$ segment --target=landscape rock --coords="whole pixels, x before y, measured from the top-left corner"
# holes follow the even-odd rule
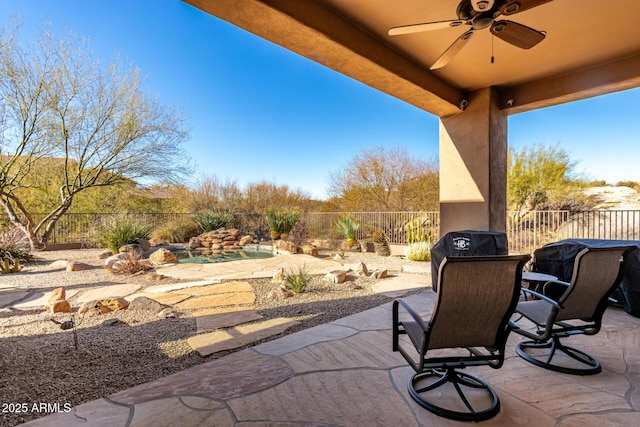
[[[203,247],[201,240],[197,237],[191,237],[188,243],[188,247],[189,249],[193,249],[200,248],[202,245]]]
[[[51,303],[46,306],[46,311],[50,312],[51,313],[71,313],[72,309],[70,303],[66,300],[58,300]]]
[[[118,297],[120,298],[104,299],[97,302],[111,311],[124,310],[128,308],[130,304],[124,298]]]
[[[344,253],[342,250],[334,254],[331,254],[331,259],[335,261],[342,262],[344,259]]]
[[[379,279],[388,277],[388,274],[387,269],[376,269],[378,270],[374,270],[371,274],[371,277],[375,279]]]
[[[75,261],[71,261],[67,264],[66,269],[66,271],[71,272],[88,270],[94,268],[91,265],[80,262]]]
[[[305,244],[301,246],[302,253],[308,255],[315,256],[316,258],[319,254],[318,250],[316,246],[312,244]]]
[[[102,326],[109,326],[124,325],[125,323],[119,319],[115,318],[111,319],[108,319],[102,322]]]
[[[139,244],[135,243],[131,244],[129,244],[121,246],[118,250],[119,255],[120,254],[128,254],[130,253],[141,257],[143,250]]]
[[[151,246],[150,241],[146,239],[142,238],[138,238],[137,237],[136,242],[142,250],[144,252],[150,250]]]
[[[293,255],[297,253],[297,245],[293,242],[285,240],[280,239],[275,241],[274,248],[273,250],[274,254],[286,254]]]
[[[176,318],[177,316],[175,312],[172,308],[168,307],[162,310],[157,313],[158,317],[165,318]]]
[[[105,250],[99,254],[99,259],[106,259],[113,255],[113,253],[109,250]]]
[[[129,305],[129,310],[140,310],[149,311],[154,313],[158,313],[169,307],[150,298],[143,296],[139,296],[132,301]]]
[[[335,284],[339,284],[345,282],[346,280],[347,271],[345,270],[335,270],[328,273],[324,276],[322,280],[331,283]]]
[[[242,246],[246,245],[252,242],[252,238],[250,235],[246,235],[239,239],[238,243],[241,247]]]
[[[69,262],[70,261],[64,260],[58,260],[51,263],[49,267],[53,269],[60,268],[65,268],[68,266]]]
[[[363,262],[357,262],[352,268],[352,269],[356,274],[359,277],[367,277],[369,274],[368,270],[366,266]]]
[[[106,266],[111,268],[115,265],[114,264],[122,260],[122,255],[120,254],[115,254],[105,259],[104,264]]]
[[[167,249],[163,248],[159,248],[150,255],[149,259],[152,264],[156,266],[166,264],[173,263],[177,263],[177,256],[173,253]]]
[[[58,287],[53,290],[49,298],[48,303],[49,304],[51,304],[57,301],[64,300],[66,299],[66,293],[64,288],[62,287]]]
[[[274,273],[271,282],[274,283],[282,283],[284,280],[284,271],[281,267],[280,269],[277,269]]]
[[[83,315],[88,317],[99,316],[97,315],[105,314],[112,311],[112,310],[97,301],[89,301],[82,304],[78,310],[78,315]]]

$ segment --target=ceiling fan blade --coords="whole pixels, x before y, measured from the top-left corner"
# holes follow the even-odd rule
[[[474,33],[472,29],[463,34],[451,45],[449,47],[437,60],[430,68],[432,70],[438,69],[444,67],[465,45]]]
[[[523,49],[529,49],[543,40],[547,34],[515,22],[507,20],[502,20],[494,23],[490,29],[491,33],[506,42]]]
[[[510,15],[524,11],[552,1],[553,0],[509,0],[499,8],[502,15]]]
[[[459,26],[465,23],[465,21],[459,20],[449,20],[447,21],[439,21],[426,23],[416,24],[394,27],[389,29],[388,33],[390,36],[406,34],[420,32],[436,30]]]

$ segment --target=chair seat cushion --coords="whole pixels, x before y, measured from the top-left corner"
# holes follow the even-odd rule
[[[541,326],[546,324],[548,318],[552,308],[552,305],[547,302],[543,300],[533,300],[531,301],[525,301],[518,303],[516,311],[526,317],[537,325]]]

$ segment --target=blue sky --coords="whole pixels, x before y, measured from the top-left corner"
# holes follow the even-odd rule
[[[88,38],[94,56],[108,63],[117,53],[128,63],[141,69],[147,92],[166,104],[183,109],[190,136],[184,147],[194,160],[197,168],[194,179],[203,174],[237,182],[242,187],[248,183],[263,180],[301,190],[315,198],[325,198],[329,172],[340,169],[357,153],[374,146],[402,146],[415,156],[430,159],[438,156],[438,121],[436,117],[261,39],[177,0],[1,0],[0,21],[5,26],[15,14],[22,21],[21,38],[29,43],[37,31],[49,25],[57,37],[66,37],[68,30]],[[623,180],[640,181],[640,89],[633,90],[509,117],[509,144],[518,147],[535,144],[560,145],[578,164],[576,169],[592,179],[603,179],[611,183]]]

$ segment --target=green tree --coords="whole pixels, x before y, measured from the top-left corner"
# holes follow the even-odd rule
[[[112,186],[129,181],[171,181],[190,171],[187,159],[179,147],[188,134],[182,129],[182,115],[162,105],[143,91],[139,69],[122,70],[116,61],[105,68],[91,58],[87,44],[70,36],[68,40],[57,40],[47,32],[40,33],[36,46],[22,47],[16,28],[0,34],[0,98],[3,102],[0,111],[0,202],[12,223],[28,237],[32,249],[44,249],[58,219],[69,210],[78,194],[91,188]],[[33,170],[47,158],[57,158],[61,161],[51,163],[51,182],[60,182],[55,203],[44,218],[37,222],[23,200],[24,190],[32,186]]]
[[[419,210],[436,210],[438,206],[439,174],[436,160],[426,161],[410,154],[402,147],[389,148],[381,147],[374,147],[354,156],[343,168],[331,173],[329,179],[329,188],[330,194],[343,211],[396,211]]]
[[[580,181],[574,176],[575,162],[571,161],[569,154],[557,146],[548,146],[540,144],[532,147],[524,147],[519,150],[513,147],[510,148],[508,156],[507,199],[509,209],[521,212],[562,204],[568,199],[576,196]]]

